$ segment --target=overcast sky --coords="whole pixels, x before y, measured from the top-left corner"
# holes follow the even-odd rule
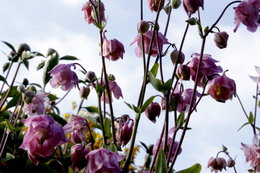
[[[101,68],[100,63],[98,40],[98,30],[93,26],[87,24],[84,20],[81,9],[85,1],[77,0],[0,0],[0,39],[12,43],[16,48],[21,43],[25,42],[29,44],[32,50],[41,52],[45,54],[50,47],[56,49],[61,56],[66,55],[73,55],[79,58],[83,66],[88,70],[96,71],[99,74]],[[246,172],[248,166],[245,162],[240,142],[251,143],[252,131],[249,126],[238,132],[238,128],[246,121],[238,102],[236,98],[223,104],[219,103],[208,97],[204,99],[198,107],[198,111],[192,116],[190,126],[192,130],[188,132],[184,142],[183,151],[176,163],[177,170],[190,166],[195,163],[200,162],[203,168],[202,173],[210,172],[206,167],[208,159],[216,154],[221,148],[222,144],[230,149],[230,155],[236,157],[238,172]],[[108,66],[108,73],[114,74],[118,83],[122,88],[124,98],[113,103],[121,106],[115,106],[115,115],[118,116],[127,113],[134,119],[134,114],[123,103],[123,101],[136,104],[142,77],[142,60],[134,55],[134,51],[135,45],[130,46],[136,35],[136,25],[139,20],[139,2],[130,0],[121,1],[117,0],[110,1],[104,0],[108,22],[106,28],[107,32],[106,35],[108,39],[116,38],[124,44],[126,51],[124,59],[114,62],[107,62]],[[255,85],[247,75],[256,75],[254,65],[260,65],[259,57],[259,47],[260,35],[259,31],[251,33],[246,30],[245,26],[241,25],[237,32],[233,33],[234,23],[234,10],[230,7],[218,26],[220,30],[228,32],[230,36],[227,49],[219,50],[214,44],[212,37],[209,37],[205,51],[205,53],[211,54],[213,58],[217,59],[224,70],[229,70],[226,75],[235,80],[237,85],[237,92],[244,103],[247,112],[252,111],[254,102],[252,96],[255,91]],[[141,140],[148,144],[155,142],[159,136],[163,118],[163,113],[156,124],[151,123],[143,114],[140,125],[137,142]],[[174,11],[169,29],[168,36],[169,41],[175,43],[178,47],[180,42],[187,17],[182,7]],[[225,5],[232,1],[223,0],[215,1],[205,0],[205,11],[201,12],[202,22],[204,26],[211,25],[221,12]],[[190,61],[190,55],[195,52],[199,52],[201,40],[198,36],[196,27],[191,27],[184,48],[184,52],[186,56],[186,61]],[[29,78],[33,82],[39,79],[40,72],[35,72],[32,66],[30,73],[24,69],[19,75],[19,79],[20,83],[24,77]],[[173,67],[167,55],[164,60],[166,75],[170,75]],[[154,21],[155,13],[152,13],[146,8],[144,16],[146,20]],[[78,101],[77,95],[72,93],[67,101],[70,105],[72,101]],[[8,53],[8,50],[4,44],[0,44],[1,51]],[[2,52],[0,64],[2,67],[5,58]],[[95,100],[91,100],[85,104],[90,105],[95,104]],[[150,86],[148,93],[152,94],[156,93]],[[161,22],[165,21],[165,13],[160,18]],[[70,112],[70,108],[65,108],[63,112]],[[141,162],[143,158],[141,157],[137,160]]]

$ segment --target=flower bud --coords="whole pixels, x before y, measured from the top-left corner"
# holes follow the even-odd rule
[[[152,11],[156,11],[156,12],[161,10],[163,8],[165,0],[148,0],[150,10]],[[159,6],[160,4],[160,8]]]
[[[82,86],[80,89],[80,97],[83,98],[87,99],[88,96],[90,92],[90,89],[87,87]]]
[[[230,167],[234,167],[235,165],[235,160],[231,159],[230,158],[227,162],[227,166]]]
[[[21,56],[24,51],[30,51],[31,50],[28,44],[24,43],[22,43],[19,47],[17,51],[18,56]]]
[[[25,86],[27,86],[29,83],[28,79],[24,78],[22,84]]]
[[[19,58],[19,57],[16,52],[12,51],[11,51],[8,56],[8,60],[13,62],[17,62]]]
[[[221,49],[226,48],[229,35],[225,32],[217,32],[219,33],[215,33],[214,37],[214,41],[217,47]]]
[[[156,121],[156,117],[159,117],[161,110],[161,109],[160,105],[156,102],[152,102],[148,107],[145,112],[145,113],[149,120],[151,120],[154,124]]]
[[[86,79],[90,81],[91,82],[95,81],[97,79],[95,74],[96,73],[92,71],[88,71],[86,75]]]
[[[26,104],[32,103],[32,101],[35,96],[35,92],[30,90],[26,90],[28,91],[25,91],[24,96],[24,100]]]
[[[173,9],[175,9],[179,8],[179,7],[181,4],[181,0],[171,0],[171,5]]]
[[[47,57],[55,53],[57,53],[55,49],[49,48],[47,52]]]
[[[140,21],[137,26],[137,28],[138,32],[142,34],[149,30],[150,26],[148,22],[146,21]]]
[[[114,75],[113,74],[109,74],[108,76],[108,80],[113,81],[117,80],[116,79]]]
[[[129,117],[129,115],[122,115],[119,119],[119,125],[118,130],[116,136],[116,138],[121,145],[124,146],[128,143],[131,137],[134,124],[134,120]]]
[[[183,2],[184,8],[187,14],[190,13],[194,13],[199,9],[197,8],[201,7],[203,8],[204,4],[204,0],[183,0]]]
[[[189,80],[190,78],[190,68],[186,65],[180,65],[179,67],[178,65],[177,74],[177,75],[180,79],[185,80]]]
[[[174,52],[171,52],[170,56],[173,64],[182,64],[183,63],[185,59],[185,55],[183,53],[176,50],[172,51]],[[180,56],[179,54],[180,52]],[[179,55],[179,59],[178,57]]]

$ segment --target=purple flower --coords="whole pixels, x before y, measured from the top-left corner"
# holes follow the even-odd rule
[[[247,26],[247,30],[251,32],[255,32],[256,31],[259,24],[258,22],[260,18],[259,15],[259,1],[252,0],[250,1],[242,1],[238,6],[234,8],[235,10],[235,23],[236,25],[234,29],[234,32],[236,32],[240,24],[241,23],[242,23]]]
[[[151,120],[154,124],[156,121],[156,117],[159,117],[160,115],[161,109],[160,105],[156,102],[152,102],[148,107],[145,112],[145,113],[149,120]]]
[[[83,168],[87,166],[86,156],[89,152],[88,148],[86,148],[88,147],[81,144],[77,144],[71,147],[71,153],[72,169],[73,167],[76,171],[77,172],[81,170]]]
[[[180,98],[180,99],[177,105],[177,111],[180,112],[187,112],[189,109],[192,97],[192,94],[194,90],[192,89],[186,89],[181,93]],[[194,107],[195,106],[197,97],[201,96],[200,95],[196,90],[195,92],[195,96],[194,101],[192,107]]]
[[[250,77],[254,82],[259,83],[260,83],[260,71],[260,66],[255,66],[255,69],[256,71],[259,75],[259,76],[250,76]]]
[[[75,115],[71,118],[73,119],[63,127],[64,130],[66,134],[69,133],[71,134],[71,141],[73,141],[75,143],[80,143],[84,141],[85,141],[85,137],[86,133],[87,123],[88,123],[85,118]]]
[[[123,115],[123,116],[119,118],[119,125],[118,130],[116,136],[117,141],[123,146],[125,146],[129,141],[131,137],[134,124],[134,120],[132,119],[127,115]]]
[[[50,79],[50,83],[53,88],[57,88],[57,87],[61,86],[61,89],[65,91],[70,90],[73,86],[77,86],[78,84],[78,78],[75,72],[71,71],[70,67],[73,66],[75,69],[75,64],[60,64],[56,66],[50,71],[50,74],[52,78]]]
[[[164,4],[165,0],[148,0],[149,7],[151,11],[158,11],[162,9]],[[159,6],[160,4],[160,8]]]
[[[198,9],[200,7],[201,7],[203,8],[204,4],[204,0],[184,0],[183,3],[184,8],[187,14],[191,13],[195,13]]]
[[[84,173],[120,173],[122,172],[118,162],[122,160],[123,158],[123,157],[109,150],[103,148],[99,148],[101,149],[94,150],[90,152],[89,153],[86,157],[87,163],[86,172]]]
[[[24,120],[23,119],[24,125],[25,126],[29,128],[26,130],[24,138],[21,146],[19,147],[21,148],[28,151],[28,155],[30,159],[33,163],[37,164],[39,163],[39,159],[50,156],[52,155],[54,147],[66,143],[68,140],[65,136],[63,128],[58,124],[55,121],[51,116],[47,115],[41,115],[37,116],[32,116]]]
[[[242,149],[244,152],[244,154],[246,158],[246,162],[249,162],[252,168],[256,168],[256,171],[260,171],[260,141],[257,135],[255,135],[253,139],[253,144],[251,145],[246,145],[248,144],[241,143],[242,147]]]
[[[220,157],[214,158],[215,157],[211,157],[208,162],[208,166],[207,167],[211,169],[211,172],[216,171],[214,172],[222,171],[222,169],[226,169],[227,164],[225,159]]]
[[[221,67],[216,65],[216,64],[214,63],[219,62],[214,59],[210,57],[212,56],[208,54],[204,54],[202,58],[202,61],[201,68],[198,75],[198,86],[203,86],[203,85],[206,81],[210,80],[215,77],[214,76],[223,71]],[[190,71],[192,78],[193,81],[195,81],[196,73],[199,63],[200,54],[196,53],[195,53],[190,57],[194,58],[188,63],[188,67],[190,67]]]
[[[45,109],[47,105],[49,100],[47,96],[48,96],[48,94],[42,91],[37,91],[36,95],[33,97],[35,98],[33,98],[31,103],[25,104],[23,109],[24,113],[30,115],[30,116],[35,115],[41,115],[45,114]]]
[[[123,59],[123,55],[125,52],[123,44],[116,39],[108,40],[107,39],[105,35],[105,33],[103,37],[104,39],[104,40],[102,48],[103,52],[103,56],[108,59],[114,61],[119,60],[117,59],[121,58]]]
[[[158,34],[155,34],[154,37],[151,50],[151,55],[155,57],[156,56],[162,52],[163,45],[168,43],[167,39],[166,39],[162,33],[158,32]],[[153,31],[149,30],[143,34],[144,44],[144,48],[145,54],[149,54],[151,40],[152,38]],[[135,52],[138,57],[142,57],[142,35],[140,34],[137,35],[135,39],[131,44],[131,45],[137,42],[137,46],[135,50]]]
[[[106,21],[105,18],[104,10],[105,11],[104,5],[101,1],[100,3],[100,7],[98,9],[98,1],[96,0],[92,0],[93,4],[90,3],[90,1],[87,2],[83,5],[82,10],[84,12],[84,16],[85,20],[88,24],[97,24],[98,22],[98,20],[96,16],[95,9],[95,7],[97,11],[100,18],[101,23]],[[93,5],[94,3],[94,7]]]
[[[229,99],[232,99],[233,95],[237,94],[236,93],[236,86],[235,81],[227,77],[226,76],[224,73],[223,75],[216,77],[212,80],[209,82],[208,87],[208,95],[209,93],[211,97],[218,101],[223,102],[224,102]]]
[[[111,94],[112,92],[114,96],[116,99],[120,99],[118,98],[123,97],[121,88],[120,88],[116,82],[114,81],[108,80],[109,87]],[[101,100],[104,101],[106,102],[104,103],[108,103],[108,96],[106,92],[103,92],[102,97],[101,95]],[[105,83],[104,81],[103,84]]]

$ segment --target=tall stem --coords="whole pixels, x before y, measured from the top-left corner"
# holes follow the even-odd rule
[[[9,67],[6,75],[5,77],[6,81],[10,73],[13,63],[13,61],[12,61]],[[0,92],[1,93],[2,93],[5,83],[4,81],[1,87]]]

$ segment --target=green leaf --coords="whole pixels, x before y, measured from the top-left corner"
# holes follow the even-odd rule
[[[4,82],[4,83],[8,84],[5,78],[5,76],[4,78],[1,74],[0,77],[0,81]]]
[[[158,173],[166,173],[167,171],[167,163],[165,154],[163,150],[160,150],[158,156],[155,167],[155,172]]]
[[[84,108],[88,109],[86,110],[89,111],[91,113],[98,113],[98,107],[94,106],[89,106]]]
[[[254,116],[252,112],[250,112],[248,119],[248,123],[253,123],[254,121]]]
[[[192,25],[196,25],[197,23],[197,19],[193,17],[185,21],[189,24]]]
[[[34,52],[30,52],[35,56],[40,56],[45,57],[42,53],[35,51]]]
[[[156,76],[158,72],[159,67],[159,63],[155,63],[151,69],[152,70],[150,70],[154,77],[155,76]]]
[[[53,113],[49,113],[49,115],[51,115],[54,119],[56,121],[63,126],[68,123],[67,122],[67,121],[61,117],[57,114]]]
[[[140,141],[141,144],[145,149],[147,153],[149,149],[147,145],[144,143]]]
[[[155,77],[152,72],[148,72],[148,77],[151,84],[156,90],[161,92],[162,90],[163,92],[163,87],[161,82],[162,81],[156,78]]]
[[[172,81],[170,78],[163,86],[164,91],[170,90],[172,87]]]
[[[42,89],[42,86],[40,84],[36,83],[30,83],[30,85],[36,86]]]
[[[136,113],[141,113],[141,108],[134,105],[132,105],[133,109]]]
[[[179,128],[183,126],[184,121],[185,117],[185,113],[183,112],[181,112],[177,119],[177,127]]]
[[[101,96],[102,92],[106,89],[100,84],[97,84],[95,88],[96,91],[99,96]]]
[[[22,63],[24,64],[27,69],[28,71],[29,69],[29,61],[27,59],[23,59]]]
[[[9,132],[12,132],[15,128],[14,127],[8,119],[5,120],[6,126],[8,128]]]
[[[10,65],[10,63],[8,62],[4,64],[2,68],[3,69],[3,73],[7,70],[9,69]]]
[[[102,147],[109,150],[115,153],[119,153],[118,152],[116,145],[113,143],[111,143],[111,144],[107,146],[105,145]]]
[[[201,165],[197,163],[198,164],[195,164],[192,166],[186,169],[176,172],[177,173],[200,173],[201,169]]]
[[[17,103],[19,100],[21,96],[21,93],[16,93],[18,94],[14,96],[7,104],[5,108],[5,110],[6,110],[17,105]]]
[[[111,130],[110,127],[110,119],[106,118],[104,120],[104,128],[106,136],[110,139],[112,136]]]
[[[62,57],[61,56],[60,60],[80,60],[78,58],[74,56],[67,55]]]
[[[37,66],[36,69],[39,70],[43,68],[45,64],[45,60],[41,61]]]
[[[142,106],[141,109],[141,113],[144,112],[154,99],[156,96],[150,96],[152,97],[148,98]]]
[[[50,101],[54,101],[60,98],[52,94],[49,94],[48,97]]]
[[[15,52],[16,52],[16,51],[12,44],[9,43],[5,41],[1,41],[6,45],[12,50]]]
[[[6,153],[5,159],[4,157],[1,161],[2,162],[6,162],[10,160],[15,159],[15,156],[10,153]]]
[[[43,76],[43,84],[45,88],[46,85],[49,81],[51,77],[50,76],[50,71],[58,64],[59,60],[59,56],[57,52],[54,53],[47,57],[47,60],[45,62]]]

